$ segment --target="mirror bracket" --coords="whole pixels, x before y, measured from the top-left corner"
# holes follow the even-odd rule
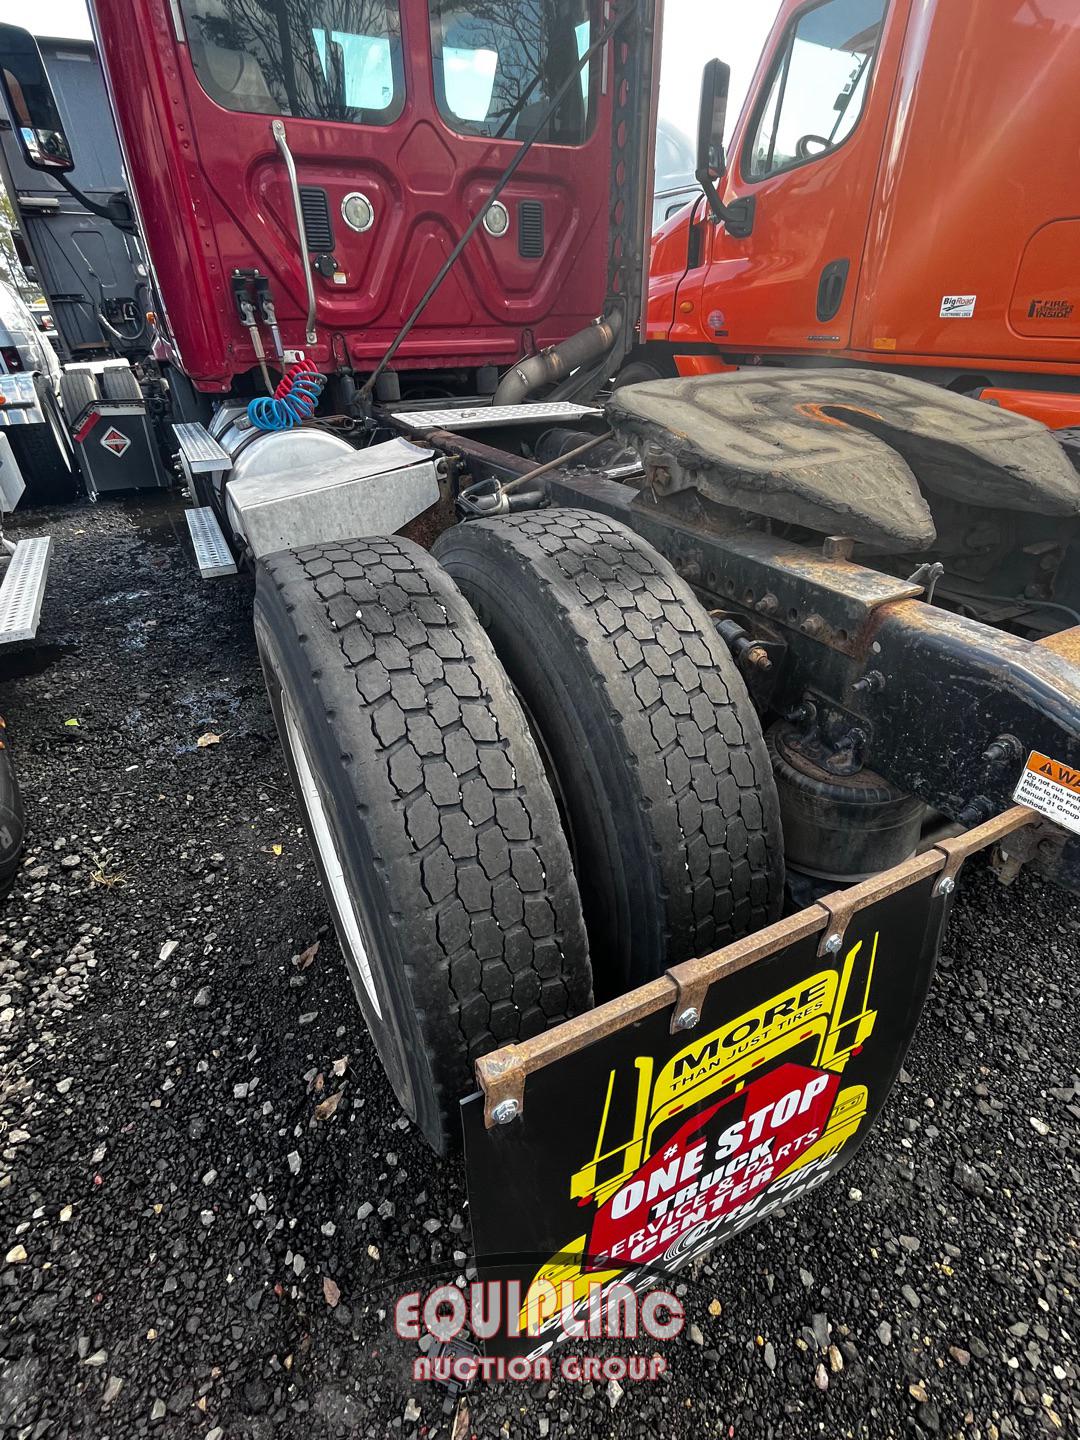
[[[711,223],[724,224],[729,234],[734,238],[746,238],[752,233],[756,208],[756,195],[741,197],[725,204],[721,201],[712,175],[707,168],[696,173],[696,178],[704,193],[709,207]]]
[[[89,212],[107,221],[119,230],[134,234],[137,230],[133,209],[129,197],[123,191],[113,192],[103,205],[91,199],[72,183],[65,174],[56,174],[54,178],[60,183],[65,190]]]
[[[695,177],[707,200],[711,219],[714,224],[724,223],[731,236],[742,238],[749,235],[753,227],[755,197],[738,198],[725,206],[716,188],[727,172],[727,163],[724,151],[724,139],[731,74],[730,66],[715,58],[708,61],[703,68],[699,107]]]
[[[720,201],[719,196],[711,182],[701,181],[709,205],[711,222],[715,224],[723,224],[729,234],[734,238],[748,238],[753,231],[756,208],[756,196],[752,195],[738,198],[726,204]]]

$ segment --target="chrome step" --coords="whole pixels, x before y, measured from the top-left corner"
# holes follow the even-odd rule
[[[555,421],[575,420],[601,415],[600,409],[569,402],[542,402],[494,406],[474,406],[425,410],[405,410],[393,412],[393,418],[405,427],[418,430],[445,429],[451,431],[484,428],[512,424],[548,424]]]
[[[215,514],[210,507],[189,508],[185,513],[197,565],[202,578],[208,579],[237,574],[237,567]]]
[[[0,557],[0,572],[3,576],[0,586],[0,645],[33,639],[37,632],[42,602],[46,586],[51,554],[52,536],[25,539],[17,543],[5,566]]]
[[[194,493],[196,476],[209,476],[212,488],[218,476],[225,474],[232,468],[232,459],[200,422],[183,422],[172,425],[179,450],[179,457],[185,480]]]

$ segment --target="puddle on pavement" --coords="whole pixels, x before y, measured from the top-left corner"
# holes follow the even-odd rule
[[[16,681],[41,675],[54,665],[76,652],[77,646],[73,644],[49,644],[26,641],[25,646],[0,648],[0,683]]]
[[[153,591],[146,589],[112,593],[102,597],[101,603],[110,606],[123,602],[132,602],[152,597]]]

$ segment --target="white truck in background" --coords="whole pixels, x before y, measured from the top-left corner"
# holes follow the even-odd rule
[[[11,286],[0,283],[0,645],[34,638],[37,629],[51,550],[51,538],[40,534],[14,543],[5,537],[2,524],[22,498],[28,479],[34,486],[37,498],[70,499],[77,484],[73,447],[60,409],[59,390],[61,368],[53,347],[40,330],[29,309]]]

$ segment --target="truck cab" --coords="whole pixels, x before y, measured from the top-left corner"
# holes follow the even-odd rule
[[[1080,57],[1080,29],[1074,7],[1062,0],[1036,6],[981,0],[958,7],[943,0],[785,0],[758,65],[718,179],[718,199],[743,222],[726,222],[703,195],[654,237],[647,336],[683,374],[744,364],[879,364],[975,393],[983,388],[1073,394],[1080,388],[1080,279],[1073,259],[1080,239],[1080,188],[1070,117]],[[1029,398],[1028,412],[1065,424],[1077,402]]]
[[[496,370],[578,331],[600,313],[608,287],[613,230],[612,152],[635,141],[624,115],[626,46],[605,45],[578,69],[605,22],[594,0],[469,5],[466,0],[313,0],[257,6],[237,0],[95,0],[95,24],[137,206],[162,301],[163,352],[206,394],[230,392],[258,358],[234,305],[234,277],[258,272],[272,295],[285,349],[301,351],[323,371],[372,369],[509,162],[565,84],[563,98],[396,357],[406,397],[428,398],[475,390],[475,374],[485,368],[493,390]],[[624,182],[637,184],[637,154],[623,165]]]

